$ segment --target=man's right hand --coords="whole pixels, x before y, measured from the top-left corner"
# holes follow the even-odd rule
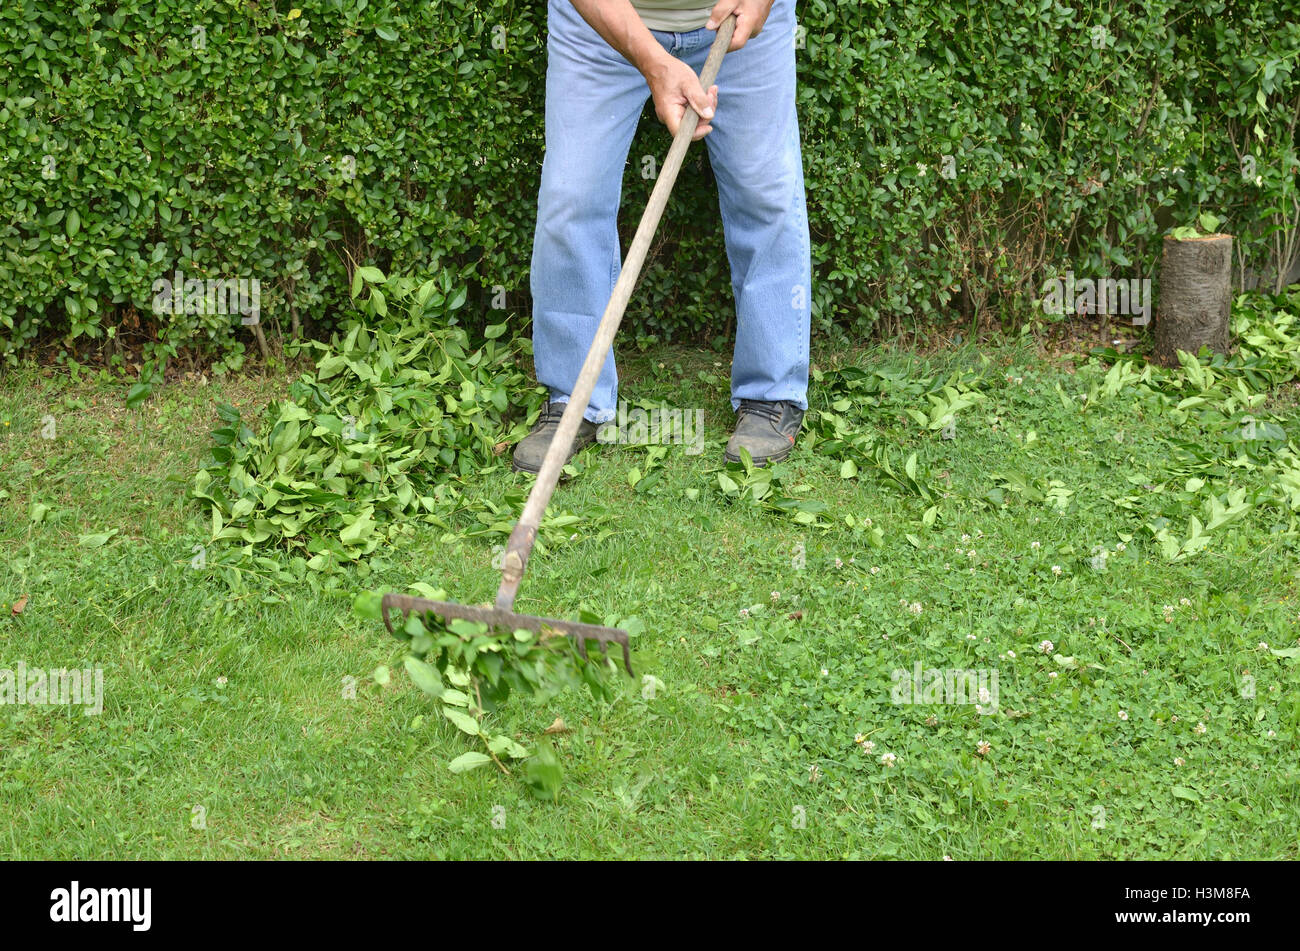
[[[644,73],[652,95],[657,116],[667,127],[671,135],[676,135],[688,105],[701,116],[692,141],[698,141],[711,131],[710,121],[717,106],[717,85],[706,93],[693,69],[685,63],[665,53],[663,57],[656,60]]]

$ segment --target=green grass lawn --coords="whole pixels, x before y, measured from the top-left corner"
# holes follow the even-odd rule
[[[124,407],[125,384],[51,368],[10,371],[0,383],[0,602],[29,597],[20,615],[0,617],[0,668],[103,666],[105,707],[98,717],[67,707],[0,706],[0,856],[8,858],[546,858],[551,857],[1300,858],[1300,690],[1293,648],[1300,636],[1296,515],[1269,493],[1276,474],[1240,460],[1231,432],[1133,382],[1105,391],[1107,369],[1007,344],[928,356],[883,350],[819,354],[813,409],[838,413],[853,434],[870,434],[896,478],[835,448],[830,419],[813,413],[801,447],[775,471],[771,496],[825,504],[781,511],[739,496],[754,479],[721,463],[730,424],[725,356],[671,348],[625,361],[624,397],[705,412],[704,453],[670,447],[650,476],[645,447],[607,446],[585,452],[554,504],[581,517],[569,540],[532,559],[517,607],[527,613],[640,618],[632,679],[621,675],[609,704],[573,691],[544,702],[513,698],[492,723],[531,744],[559,717],[568,729],[550,738],[567,771],[558,803],[536,799],[520,780],[487,768],[455,776],[445,764],[470,746],[403,675],[380,687],[371,675],[380,664],[401,670],[402,645],[351,611],[353,593],[428,582],[469,603],[494,595],[493,538],[421,529],[329,587],[224,583],[195,553],[211,536],[205,512],[187,496],[222,401],[255,412],[286,389],[289,377],[167,384],[137,410]],[[895,671],[921,668],[996,672],[997,704],[893,702]],[[922,425],[939,384],[963,372],[977,400],[939,428]],[[1183,545],[1190,514],[1241,487],[1246,506]],[[1267,408],[1285,434],[1255,460],[1299,438],[1293,382],[1270,393]],[[466,482],[486,498],[526,489],[527,479],[500,468]],[[839,368],[864,368],[877,388],[855,398]]]

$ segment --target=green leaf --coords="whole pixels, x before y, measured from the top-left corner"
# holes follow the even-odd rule
[[[482,728],[476,719],[470,715],[459,710],[444,706],[442,709],[443,715],[461,730],[471,736],[482,736]]]
[[[448,767],[452,773],[459,774],[464,773],[492,762],[491,758],[482,752],[470,751],[457,757],[449,763]]]
[[[365,591],[357,594],[353,602],[353,611],[360,618],[373,621],[380,621],[382,617],[382,594],[374,591]]]
[[[113,537],[118,534],[118,530],[114,529],[109,531],[100,533],[84,535],[79,538],[78,543],[79,547],[90,549],[96,549],[103,546]]]
[[[840,466],[839,474],[841,479],[851,479],[857,476],[858,472],[858,468],[855,462],[851,459],[845,459]]]
[[[375,527],[375,523],[370,509],[361,513],[340,532],[340,541],[346,546],[354,546],[373,535]]]
[[[523,759],[529,755],[528,750],[508,736],[500,735],[493,737],[488,743],[489,750],[499,757],[506,756],[513,759]]]
[[[524,764],[523,777],[531,792],[540,798],[558,802],[559,793],[563,782],[563,768],[558,757],[549,743],[543,743]]]
[[[408,655],[403,660],[404,666],[414,683],[426,694],[435,699],[439,698],[444,690],[441,678],[434,667],[415,657]]]
[[[153,390],[153,384],[145,382],[136,382],[129,389],[126,398],[126,404],[128,408],[134,409],[143,403],[151,394]]]

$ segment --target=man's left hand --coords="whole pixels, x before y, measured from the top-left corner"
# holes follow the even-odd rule
[[[706,28],[715,31],[731,12],[737,15],[735,30],[728,51],[740,50],[750,38],[760,33],[773,5],[774,0],[719,0],[712,9]]]

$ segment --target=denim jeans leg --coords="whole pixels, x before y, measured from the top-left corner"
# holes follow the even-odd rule
[[[717,184],[736,307],[737,330],[732,373],[732,403],[734,409],[742,398],[767,401],[788,400],[807,409],[811,279],[810,243],[795,93],[795,25],[793,0],[776,0],[762,32],[724,59],[718,78],[718,106],[711,133],[705,138]],[[708,53],[705,46],[686,58],[698,71]]]
[[[621,265],[617,220],[624,167],[629,147],[649,92],[642,74],[585,23],[568,0],[553,0],[549,3],[545,115],[545,150],[531,263],[534,357],[538,381],[549,388],[553,401],[567,401],[609,299]],[[615,418],[618,375],[611,347],[584,417],[597,424]]]

